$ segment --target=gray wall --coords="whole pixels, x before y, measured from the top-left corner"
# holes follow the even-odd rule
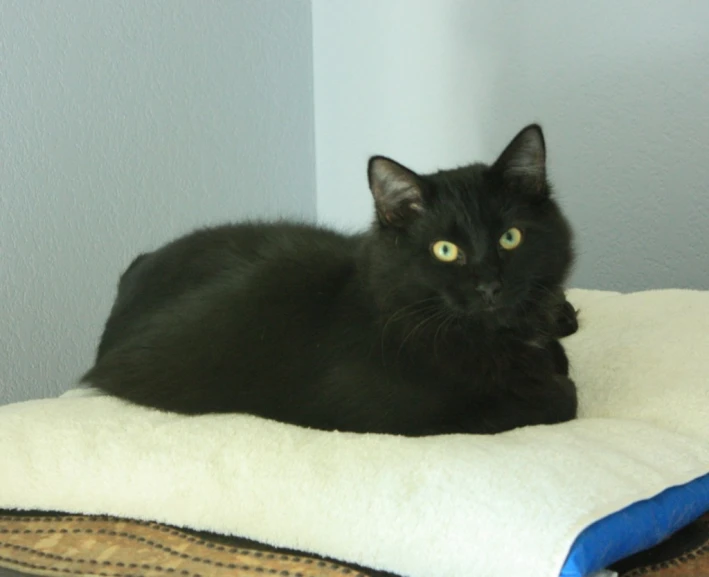
[[[644,0],[573,2],[567,0],[503,1],[313,0],[314,68],[318,198],[318,217],[352,229],[364,226],[370,221],[371,203],[365,176],[366,158],[373,153],[387,154],[422,171],[478,160],[492,161],[509,139],[528,122],[541,121],[547,135],[551,175],[578,233],[579,259],[573,285],[626,291],[660,287],[709,288],[709,121],[709,2],[694,0],[655,2]]]
[[[215,2],[179,1],[125,2],[0,0],[0,403],[55,394],[66,389],[90,365],[100,331],[111,304],[118,275],[137,252],[153,247],[194,226],[254,215],[298,215],[315,219],[311,17],[308,0],[246,0]]]

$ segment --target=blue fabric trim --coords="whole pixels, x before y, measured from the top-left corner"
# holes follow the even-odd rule
[[[667,489],[651,499],[637,502],[592,524],[580,533],[573,545],[561,571],[560,577],[584,577],[594,572],[606,568],[613,563],[640,551],[650,548],[698,518],[709,510],[709,473],[686,484]]]

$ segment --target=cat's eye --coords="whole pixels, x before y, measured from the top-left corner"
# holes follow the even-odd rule
[[[462,251],[453,243],[449,241],[445,241],[441,240],[436,242],[431,245],[431,251],[435,258],[443,262],[448,263],[454,262],[460,260],[463,255]]]
[[[502,248],[506,250],[512,250],[517,248],[521,244],[522,240],[522,232],[518,228],[512,227],[505,232],[500,238],[499,243]]]

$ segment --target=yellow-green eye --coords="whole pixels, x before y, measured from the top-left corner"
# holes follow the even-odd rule
[[[522,232],[518,228],[512,227],[505,232],[500,238],[499,241],[501,247],[506,250],[512,250],[516,248],[521,244],[522,240]]]
[[[437,241],[431,246],[431,250],[434,256],[440,261],[448,263],[456,261],[461,255],[460,249],[454,244],[448,241]]]

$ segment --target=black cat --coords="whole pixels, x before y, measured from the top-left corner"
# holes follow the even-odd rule
[[[545,169],[545,147],[541,127],[532,124],[520,132],[492,166],[477,164],[427,175],[417,174],[388,158],[372,157],[367,171],[378,218],[367,232],[354,236],[296,222],[245,223],[198,230],[134,261],[120,279],[117,298],[103,333],[95,365],[84,377],[84,381],[111,394],[142,405],[188,414],[242,412],[317,429],[413,435],[453,433],[495,433],[526,425],[558,423],[576,417],[576,392],[559,338],[577,330],[575,311],[565,300],[562,288],[573,259],[571,229],[551,195]]]

